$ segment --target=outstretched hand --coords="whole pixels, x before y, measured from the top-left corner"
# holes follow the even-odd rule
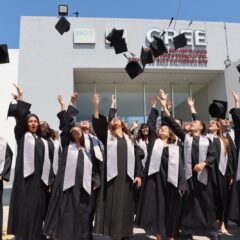
[[[73,106],[75,105],[78,93],[74,92],[71,96],[70,101],[70,105]]]
[[[190,96],[187,98],[187,102],[189,106],[190,107],[194,107],[194,100],[192,96]]]
[[[23,88],[18,86],[14,83],[13,82],[13,86],[16,88],[17,92],[17,96],[16,94],[12,94],[12,95],[14,98],[14,99],[18,100],[22,100],[23,98],[24,89]]]
[[[65,109],[65,103],[63,99],[62,95],[58,95],[58,99],[57,97],[59,104],[60,102],[61,108],[61,110],[64,111]]]

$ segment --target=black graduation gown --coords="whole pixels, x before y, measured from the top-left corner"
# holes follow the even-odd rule
[[[216,157],[216,152],[213,144],[209,141],[209,145],[208,149],[206,162],[207,164],[206,168],[208,172],[208,182],[206,186],[200,182],[199,182],[197,178],[198,174],[194,171],[192,173],[192,177],[187,182],[187,194],[184,196],[182,214],[182,223],[181,221],[182,228],[185,233],[200,232],[207,234],[213,235],[217,234],[216,209],[216,195],[217,183],[215,171]],[[172,117],[166,117],[165,120],[170,127],[180,139],[184,142],[185,136],[185,132],[177,125]],[[192,168],[199,163],[199,137],[193,137],[192,150]]]
[[[228,156],[228,160],[227,165],[225,176],[223,176],[219,169],[219,165],[221,150],[221,146],[220,139],[218,138],[213,138],[213,144],[215,148],[216,152],[216,167],[217,185],[218,189],[217,194],[217,218],[219,221],[223,221],[227,220],[227,211],[228,203],[230,198],[229,193],[229,183],[230,178],[234,176],[232,158],[231,151]]]
[[[80,150],[78,155],[75,181],[75,185],[67,190],[63,191],[64,176],[65,172],[68,149],[71,139],[70,130],[74,123],[71,119],[75,116],[76,112],[73,107],[69,107],[67,113],[61,112],[58,116],[60,119],[60,125],[62,130],[61,139],[63,150],[60,156],[60,162],[58,172],[54,184],[52,195],[44,225],[43,231],[44,235],[49,236],[54,239],[63,240],[89,240],[89,217],[91,208],[90,205],[90,196],[83,187],[84,156],[82,150]],[[101,184],[97,181],[98,177],[94,178],[96,174],[93,167],[93,177],[92,175],[93,187]],[[63,121],[67,119],[70,121]]]
[[[240,220],[240,181],[236,182],[238,163],[240,144],[240,109],[235,108],[230,111],[234,125],[235,141],[235,146],[232,141],[231,137],[229,137],[231,141],[230,146],[232,150],[236,149],[235,153],[235,157],[234,174],[234,178],[233,183],[231,188],[229,204],[228,209],[228,219],[230,220],[239,222]]]
[[[150,139],[149,148],[149,152],[146,164],[144,180],[143,186],[141,190],[139,203],[137,213],[136,220],[136,224],[150,234],[158,234],[170,236],[174,236],[179,225],[180,216],[181,208],[181,197],[179,193],[180,190],[185,191],[187,187],[183,168],[182,149],[179,147],[180,155],[178,182],[178,189],[173,185],[167,181],[168,173],[168,157],[169,151],[168,147],[165,147],[162,154],[160,170],[156,173],[148,177],[148,171],[153,148],[155,142],[158,137],[156,133],[156,123],[158,115],[158,110],[152,107],[148,120],[149,131]]]
[[[13,153],[11,149],[7,143],[7,145],[5,157],[5,162],[3,170],[1,174],[0,175],[2,178],[2,180],[0,182],[0,239],[2,239],[2,235],[3,221],[3,207],[2,203],[3,189],[3,181],[7,181],[8,182],[10,178],[11,168],[12,163]]]
[[[134,218],[134,190],[135,186],[132,181],[127,174],[127,145],[126,141],[124,137],[118,140],[117,144],[118,176],[108,182],[106,180],[106,157],[107,147],[106,149],[107,138],[108,122],[104,116],[100,115],[100,119],[93,118],[93,127],[98,137],[105,147],[105,157],[103,165],[102,184],[101,192],[99,198],[97,209],[96,218],[96,233],[106,235],[110,237],[115,240],[120,240],[124,237],[128,237],[133,234]],[[142,177],[143,174],[142,171],[141,161],[136,151],[135,152],[135,177]]]
[[[15,136],[17,143],[17,155],[16,162],[15,173],[11,197],[9,210],[8,229],[8,234],[11,234],[23,239],[24,240],[40,240],[42,235],[42,227],[44,218],[45,210],[46,196],[47,188],[41,179],[43,167],[44,157],[44,145],[41,138],[35,138],[35,145],[34,166],[35,168],[34,173],[26,178],[24,178],[23,173],[23,166],[24,136],[26,132],[26,114],[29,113],[30,105],[21,101],[18,101],[18,110],[25,113],[20,120],[16,114],[16,119]]]

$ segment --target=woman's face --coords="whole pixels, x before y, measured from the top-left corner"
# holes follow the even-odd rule
[[[190,126],[191,132],[195,132],[202,131],[203,127],[200,121],[196,120],[197,121],[193,121],[191,124],[191,128]]]
[[[42,136],[46,136],[49,132],[49,127],[47,123],[43,121],[44,122],[40,122],[40,127]]]
[[[117,118],[113,118],[111,121],[111,125],[115,126],[114,125],[122,126],[121,120]]]
[[[79,141],[79,140],[82,136],[83,135],[82,130],[78,127],[74,127],[71,131],[72,137],[75,142]]]
[[[28,128],[28,130],[32,133],[36,133],[38,129],[39,125],[37,118],[35,116],[31,116],[28,120],[27,122]]]
[[[147,136],[149,133],[149,128],[146,126],[144,126],[141,130],[142,134],[145,136]]]
[[[167,126],[163,126],[161,127],[160,127],[158,131],[158,135],[159,135],[161,139],[168,139],[170,136],[170,132],[168,127]]]
[[[219,128],[216,121],[212,120],[210,122],[209,120],[208,127],[209,132],[214,132],[218,130],[219,130]]]
[[[90,129],[90,122],[88,121],[81,121],[80,124],[81,127],[86,129]]]

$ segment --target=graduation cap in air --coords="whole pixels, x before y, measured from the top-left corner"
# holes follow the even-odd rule
[[[64,32],[68,32],[70,29],[70,23],[66,18],[62,16],[55,26],[56,29],[62,36]]]
[[[185,35],[185,33],[183,33],[173,38],[173,41],[175,49],[177,49],[185,47],[187,44],[187,39]]]
[[[150,43],[150,49],[152,53],[152,55],[156,58],[163,54],[168,52],[166,47],[163,41],[160,37],[153,36],[154,40]]]
[[[213,102],[214,103],[210,104],[209,109],[209,113],[211,116],[211,117],[215,118],[224,119],[226,118],[227,106],[227,102],[218,100],[213,100]]]
[[[239,73],[240,73],[240,65],[239,63],[236,67]]]
[[[143,67],[144,69],[146,65],[149,64],[153,63],[154,61],[151,50],[147,49],[144,49],[144,47],[142,47],[141,54],[141,56],[140,56]]]
[[[7,119],[9,117],[16,117],[18,119],[22,119],[27,116],[27,115],[31,113],[30,112],[31,104],[21,101],[18,101],[17,105],[16,103],[12,103],[12,102],[10,103],[7,115]]]
[[[9,62],[9,57],[7,44],[0,44],[0,64],[10,63]]]
[[[128,50],[125,38],[123,38],[124,30],[118,30],[114,28],[113,28],[111,32],[107,35],[106,39],[110,42],[110,46],[113,47],[114,47],[116,55],[117,54],[123,53],[128,51]]]
[[[17,113],[17,105],[15,102],[14,104],[11,102],[8,109],[7,118],[10,117],[15,117]]]
[[[128,62],[128,63],[125,68],[125,70],[131,79],[133,79],[142,73],[143,73],[144,70],[140,64],[136,61],[132,61]]]

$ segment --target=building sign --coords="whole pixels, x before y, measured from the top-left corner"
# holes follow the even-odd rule
[[[77,44],[95,44],[96,40],[96,36],[95,29],[87,29],[77,28],[75,29],[74,30],[74,43]]]
[[[201,30],[188,30],[190,29],[185,30],[181,29],[183,30],[178,31],[175,29],[164,29],[165,33],[166,32],[164,36],[163,37],[164,43],[165,45],[169,45],[173,42],[173,38],[178,35],[182,33],[185,33],[185,35],[188,41],[187,44],[189,46],[201,47],[205,47],[207,46],[206,37],[206,32]],[[155,28],[154,29],[150,29],[147,33],[146,38],[147,42],[149,43],[153,41],[153,36],[159,36],[162,34],[162,30]]]
[[[159,57],[154,59],[154,63],[153,64],[149,64],[149,66],[183,66],[202,67],[206,67],[208,63],[207,50],[204,49],[200,50],[195,50],[184,48],[176,50],[174,48],[170,48],[167,53],[166,53]],[[141,62],[140,58],[135,57],[137,58],[130,58],[127,60],[132,61],[136,61]]]

